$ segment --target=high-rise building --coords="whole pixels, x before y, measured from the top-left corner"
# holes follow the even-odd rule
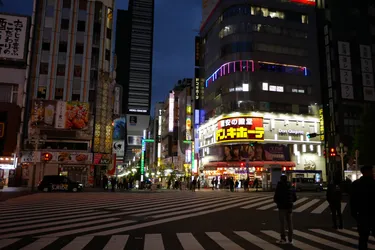
[[[203,108],[205,112],[205,119],[199,129],[199,166],[203,168],[202,178],[224,178],[227,173],[234,174],[236,179],[257,178],[262,180],[266,188],[272,188],[283,171],[290,171],[291,176],[297,171],[306,171],[302,173],[307,179],[309,170],[315,171],[316,176],[325,177],[325,163],[322,154],[322,142],[320,137],[311,138],[306,134],[319,132],[319,106],[321,99],[315,8],[310,0],[268,0],[264,1],[252,0],[248,1],[234,0],[203,0],[203,21],[200,32],[201,42],[201,68],[205,82]]]
[[[339,146],[339,152],[343,148],[347,155],[344,160],[345,165],[333,158],[329,160],[329,170],[333,176],[344,169],[355,170],[356,165],[351,153],[354,145],[357,130],[364,125],[361,120],[362,115],[365,108],[371,117],[375,117],[374,59],[375,55],[375,6],[374,1],[358,1],[352,0],[336,1],[326,0],[324,1],[317,1],[318,27],[321,67],[321,78],[324,107],[324,124],[326,140],[326,147],[334,150]],[[359,152],[359,163],[362,157],[364,152]],[[347,173],[352,177],[352,172]]]
[[[152,63],[154,20],[154,0],[130,0],[128,11],[119,10],[118,13],[116,47],[116,53],[118,57],[117,68],[118,75],[117,80],[123,87],[123,111],[126,115],[127,119],[127,144],[125,158],[125,163],[133,158],[134,149],[142,146],[138,143],[144,132],[148,128],[151,103],[152,79]]]
[[[115,72],[111,71],[113,26],[113,16],[114,0],[98,0],[94,1],[80,0],[50,0],[46,1],[34,0],[32,36],[34,40],[32,48],[32,57],[30,69],[31,74],[29,84],[29,109],[27,114],[29,118],[28,135],[25,145],[24,157],[20,161],[26,164],[31,162],[38,163],[37,172],[41,173],[35,179],[39,179],[45,174],[59,174],[66,175],[74,180],[81,181],[87,186],[100,185],[101,176],[105,173],[113,175],[113,167],[107,173],[107,167],[111,166],[112,138],[113,95],[115,83]],[[42,156],[46,153],[50,153],[52,157],[51,161],[44,161]]]

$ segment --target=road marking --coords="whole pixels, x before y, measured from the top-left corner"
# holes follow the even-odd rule
[[[137,221],[128,220],[124,220],[126,221],[121,221],[112,223],[99,225],[90,227],[73,230],[70,230],[59,233],[55,233],[43,236],[46,237],[59,237],[76,234],[87,232],[91,231],[104,229],[107,228],[122,226],[128,224],[134,223]],[[117,221],[119,220],[116,218],[113,219],[106,219],[107,221],[111,220],[110,221],[116,220]],[[98,223],[98,221],[95,222]]]
[[[0,235],[0,238],[10,238],[14,237],[23,236],[31,234],[36,235],[36,234],[48,232],[53,231],[68,229],[74,227],[81,227],[89,225],[99,223],[106,223],[106,222],[118,220],[117,218],[108,218],[110,219],[95,220],[82,223],[72,224],[61,226],[49,228],[44,228],[36,230],[32,230],[26,231]]]
[[[309,199],[305,197],[302,198],[298,199],[297,200],[297,201],[293,203],[293,206],[297,205],[304,202],[305,201]],[[274,208],[274,211],[278,211],[277,207],[275,210]]]
[[[358,244],[358,241],[351,238],[346,237],[341,235],[326,231],[319,229],[309,229],[309,230],[319,234],[325,235],[333,238],[338,239],[342,241],[350,243],[355,245]],[[371,244],[368,244],[368,248],[371,249],[375,249],[375,246]]]
[[[103,230],[103,231],[91,234],[97,236],[112,235],[128,231],[142,228],[161,224],[174,221],[195,217],[208,214],[225,210],[232,208],[238,207],[249,203],[253,201],[244,201],[246,202],[241,202],[233,204],[233,203],[227,206],[222,206],[208,210],[195,213],[190,213],[191,210],[187,210],[188,214],[173,217],[147,222],[120,228],[118,228],[110,230]]]
[[[103,249],[104,250],[113,250],[124,249],[128,240],[129,236],[127,235],[115,235],[113,236],[112,236]]]
[[[345,229],[339,229],[338,231],[342,233],[357,237],[359,236],[358,232],[356,231],[352,231]],[[370,234],[369,241],[370,242],[375,242],[375,237],[371,237],[371,236]],[[355,229],[357,228],[352,228]]]
[[[81,237],[77,237],[72,241],[60,250],[80,250],[84,248],[93,238],[93,236],[79,236]]]
[[[145,236],[144,249],[147,250],[164,250],[164,246],[163,241],[161,234],[146,234]]]
[[[165,217],[169,216],[173,216],[187,213],[187,211],[183,210],[182,210],[179,208],[175,208],[171,209],[162,211],[163,213],[161,214],[152,216],[152,218],[156,219]],[[194,212],[200,211],[211,208],[213,204],[207,203],[199,205],[197,208],[196,208],[188,210],[189,213]],[[221,205],[225,205],[233,203],[233,200],[230,200],[226,199],[226,201],[219,204]],[[248,202],[252,201],[252,199],[246,198],[244,200],[244,198],[240,200],[237,200],[236,198],[236,202],[246,201],[247,200]],[[154,214],[158,212],[153,212],[151,213],[144,213],[147,214]],[[173,213],[167,213],[167,214],[164,212],[171,212]],[[202,206],[206,204],[209,204],[205,206]],[[177,212],[172,212],[173,211],[174,211],[177,210]]]
[[[0,240],[0,249],[4,248],[15,243],[16,242],[20,240],[21,239],[4,239]]]
[[[222,248],[226,250],[245,250],[225,236],[219,232],[206,232],[206,234]]]
[[[23,250],[39,250],[44,248],[58,239],[59,238],[41,238],[43,239],[38,239],[32,243],[20,249]]]
[[[184,250],[204,250],[204,249],[191,233],[177,233],[177,236]]]
[[[278,204],[274,203],[270,203],[272,204],[267,205],[257,208],[257,210],[266,210],[276,206]]]
[[[271,199],[270,199],[263,201],[251,204],[250,205],[241,207],[241,209],[247,209],[255,207],[261,205],[266,204],[272,202],[273,202],[273,198]]]
[[[274,245],[246,231],[237,231],[233,232],[235,233],[248,241],[262,249],[269,250],[282,250],[281,248],[277,247]]]
[[[293,239],[293,246],[300,249],[307,250],[320,250],[320,249],[304,243]],[[260,231],[263,233],[278,240],[279,238],[280,240],[280,234],[274,231],[266,230],[264,231]],[[263,249],[267,249],[269,248],[265,248]]]
[[[317,237],[311,234],[306,233],[296,230],[295,230],[292,232],[296,235],[307,239],[318,243],[332,248],[344,250],[353,250],[353,248],[327,240],[323,238]]]
[[[295,209],[294,212],[302,212],[310,207],[315,204],[319,202],[321,200],[317,199],[314,199],[305,204]]]
[[[329,208],[329,204],[328,201],[323,202],[320,206],[319,206],[312,211],[311,213],[316,214],[321,214],[328,206]]]

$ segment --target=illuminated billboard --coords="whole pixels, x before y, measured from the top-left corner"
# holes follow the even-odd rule
[[[173,132],[174,126],[174,101],[175,97],[174,96],[174,92],[172,92],[174,91],[170,92],[169,97],[169,125],[168,123],[169,132]]]
[[[217,143],[226,142],[254,141],[264,141],[264,137],[263,118],[261,117],[256,117],[243,116],[239,117],[229,117],[221,119],[217,123],[217,127],[215,136]]]

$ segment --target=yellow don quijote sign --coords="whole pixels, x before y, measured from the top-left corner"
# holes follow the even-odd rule
[[[227,117],[229,118],[224,118],[218,121],[217,125],[216,136],[216,142],[219,143],[224,142],[259,141],[264,141],[264,137],[263,118],[259,117]]]

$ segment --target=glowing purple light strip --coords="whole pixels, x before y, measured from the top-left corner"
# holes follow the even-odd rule
[[[251,72],[254,72],[254,61],[252,60],[238,60],[234,61],[228,62],[222,65],[208,78],[207,79],[205,83],[205,86],[208,87],[209,83],[214,81],[218,79],[218,75],[217,77],[218,72],[220,73],[219,77],[220,77],[233,73],[231,72],[230,71],[230,64],[235,64],[236,62],[240,62],[240,67],[242,72],[243,71],[242,64],[243,61],[246,61],[246,72],[250,71],[249,70],[249,62],[251,62]],[[235,66],[234,67],[234,71],[232,72],[236,72]]]

